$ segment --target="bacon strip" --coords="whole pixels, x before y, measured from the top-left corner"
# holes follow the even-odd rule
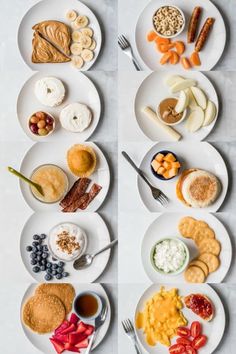
[[[86,203],[89,199],[89,193],[84,193],[82,196],[66,207],[61,211],[63,212],[74,212]]]
[[[91,180],[87,178],[80,178],[75,182],[69,191],[64,198],[64,199],[61,200],[60,205],[62,208],[66,208],[68,207],[81,197],[85,193],[87,189],[89,184],[90,184]]]
[[[79,208],[82,210],[86,209],[88,206],[92,201],[98,194],[102,188],[101,186],[95,183],[94,183],[91,188],[88,194],[88,199],[83,202],[85,203],[82,203],[82,204]]]
[[[188,29],[187,39],[188,43],[193,43],[195,39],[198,25],[199,19],[202,11],[201,7],[195,7],[191,16],[189,24]]]
[[[215,20],[213,19],[215,18],[207,18],[207,19],[204,24],[199,35],[195,45],[195,51],[200,52],[205,44],[206,41],[209,35],[210,31],[213,26]]]

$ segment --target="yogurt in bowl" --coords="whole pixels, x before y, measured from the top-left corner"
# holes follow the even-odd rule
[[[53,257],[68,262],[72,261],[78,258],[85,252],[87,245],[87,237],[84,231],[78,225],[71,223],[62,223],[52,228],[49,234],[48,243],[49,249]]]

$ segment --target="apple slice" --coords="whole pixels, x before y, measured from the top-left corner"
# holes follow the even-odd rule
[[[185,81],[186,80],[182,77],[177,75],[171,75],[173,76],[168,76],[166,80],[165,79],[165,83],[169,86],[171,86],[179,82]]]
[[[188,96],[185,92],[185,91],[181,90],[183,91],[180,91],[180,93],[178,101],[175,107],[175,111],[178,113],[182,113],[186,108],[188,105],[189,100]]]
[[[187,80],[176,82],[178,83],[173,84],[170,88],[172,93],[176,93],[182,90],[184,90],[188,88],[196,85],[196,81],[191,79],[185,79]]]
[[[196,108],[198,105],[194,97],[190,88],[189,88],[185,90],[185,92],[188,96],[189,100],[188,105],[192,110]]]
[[[188,131],[192,133],[195,132],[201,128],[203,124],[204,120],[204,112],[201,107],[197,106],[190,114],[188,118],[187,119],[185,126]]]
[[[191,90],[196,101],[199,106],[204,110],[206,109],[207,103],[207,99],[204,92],[199,88],[197,87],[191,87]]]
[[[216,107],[214,103],[212,101],[208,100],[207,105],[205,112],[205,116],[203,124],[203,126],[207,126],[213,122],[216,116]]]

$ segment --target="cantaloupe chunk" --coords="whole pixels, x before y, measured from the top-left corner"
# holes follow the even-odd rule
[[[161,163],[154,159],[151,164],[152,168],[153,166],[154,171],[156,171],[156,173],[159,168],[160,166],[161,168]]]
[[[157,172],[158,174],[163,175],[166,171],[166,169],[162,166],[160,167],[159,168]]]
[[[175,177],[178,173],[178,168],[173,168],[168,171],[169,173],[169,178]]]
[[[168,153],[164,158],[165,161],[173,162],[177,160],[176,159],[172,153]]]
[[[166,170],[170,170],[172,167],[172,166],[171,162],[165,161],[163,162],[163,166]]]
[[[169,170],[165,172],[164,171],[163,176],[165,179],[169,179],[170,177],[170,171]]]
[[[164,155],[160,153],[159,153],[155,156],[155,160],[159,161],[157,162],[162,162],[164,158]]]
[[[148,42],[152,42],[152,41],[156,40],[157,36],[156,32],[155,31],[151,31],[149,32],[148,32],[147,36],[147,40]]]
[[[181,167],[180,162],[176,161],[174,162],[172,162],[172,168],[177,168],[177,169]]]

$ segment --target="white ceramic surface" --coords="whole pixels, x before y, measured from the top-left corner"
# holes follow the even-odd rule
[[[190,252],[190,261],[197,257],[198,253],[198,249],[192,239],[183,238],[178,230],[178,225],[181,218],[182,218],[188,215],[185,213],[163,213],[150,224],[143,237],[141,249],[142,262],[145,271],[150,280],[154,283],[160,282],[167,283],[183,283],[185,282],[183,273],[174,276],[170,275],[163,275],[157,272],[153,267],[150,260],[150,251],[155,243],[157,243],[161,238],[176,237],[182,240],[187,246]],[[197,212],[196,211],[190,214],[197,220],[202,220],[208,223],[208,225],[215,231],[216,239],[221,243],[221,252],[219,256],[220,262],[220,267],[214,272],[209,274],[205,281],[208,283],[218,283],[222,282],[230,267],[232,256],[232,247],[229,235],[223,224],[213,215],[209,213]]]
[[[172,141],[171,137],[157,127],[157,125],[142,112],[143,107],[148,106],[152,108],[156,112],[159,103],[164,99],[168,97],[179,97],[179,93],[175,94],[171,94],[169,86],[165,82],[167,78],[173,75],[177,75],[187,79],[188,78],[193,79],[197,81],[197,86],[202,89],[206,93],[207,97],[215,103],[217,111],[217,114],[215,119],[209,126],[203,127],[194,133],[191,133],[186,130],[185,126],[190,110],[188,110],[185,120],[181,123],[172,127],[182,135],[182,140],[199,141],[203,140],[212,130],[217,120],[219,105],[217,94],[214,87],[208,78],[200,72],[192,71],[187,72],[180,69],[175,71],[157,71],[152,73],[143,80],[137,91],[134,103],[134,107],[137,123],[144,134],[152,141]]]
[[[84,71],[89,70],[96,60],[100,52],[102,41],[102,36],[100,26],[97,19],[91,10],[86,5],[79,1],[75,0],[42,0],[30,8],[21,21],[18,31],[18,46],[22,57],[26,64],[32,69],[36,71],[42,70],[46,67],[49,68],[55,65],[59,66],[62,71],[67,65],[71,66],[70,62],[57,64],[53,64],[49,63],[45,64],[32,63],[31,58],[33,32],[32,27],[39,22],[46,20],[56,20],[64,22],[70,26],[70,22],[66,20],[65,15],[68,10],[73,9],[77,11],[81,15],[86,15],[89,19],[89,26],[94,30],[94,38],[97,44],[97,45],[94,51],[94,57],[92,61],[86,63],[80,70]],[[73,72],[79,70],[75,68],[72,68]]]
[[[224,160],[216,149],[208,143],[204,142],[198,142],[190,143],[179,142],[175,143],[159,143],[154,145],[145,155],[140,165],[141,170],[143,171],[153,185],[163,191],[169,199],[169,202],[165,210],[172,211],[186,211],[192,209],[186,206],[177,199],[175,189],[178,176],[168,181],[157,179],[152,173],[150,166],[153,157],[158,151],[167,150],[174,152],[179,159],[182,166],[182,170],[192,168],[199,168],[210,172],[216,175],[220,180],[222,187],[221,193],[214,203],[204,209],[205,212],[214,212],[218,210],[225,198],[228,187],[228,172]],[[138,190],[144,204],[148,210],[153,212],[164,211],[164,207],[162,206],[152,197],[150,189],[140,177],[137,178]]]
[[[201,62],[201,66],[193,68],[193,70],[207,71],[212,69],[220,59],[224,49],[226,41],[226,30],[223,18],[220,12],[210,0],[194,0],[190,1],[176,0],[169,0],[168,5],[175,5],[181,8],[185,15],[186,19],[186,25],[185,30],[174,40],[183,40],[186,44],[186,40],[188,24],[191,14],[195,6],[200,6],[203,8],[199,29],[202,27],[207,17],[213,17],[215,21],[212,31],[203,49],[200,53]],[[135,34],[136,45],[140,56],[146,65],[152,70],[160,70],[168,68],[175,70],[175,66],[169,65],[161,66],[159,62],[161,54],[157,53],[154,43],[147,42],[146,37],[147,33],[152,29],[152,16],[156,9],[163,5],[167,5],[167,3],[161,0],[151,0],[145,7],[138,19]],[[186,45],[186,49],[184,56],[189,57],[194,49],[194,44]]]
[[[26,269],[36,282],[44,282],[45,272],[33,273],[30,261],[30,254],[26,250],[26,246],[31,244],[33,240],[32,238],[35,233],[39,234],[44,233],[49,237],[49,232],[52,228],[60,223],[67,223],[67,222],[76,224],[84,230],[87,237],[87,247],[85,251],[86,254],[92,254],[104,247],[110,242],[110,237],[108,229],[105,223],[100,215],[96,213],[83,213],[79,214],[75,213],[46,213],[41,212],[37,213],[34,213],[27,221],[21,233],[20,245],[21,257]],[[106,267],[107,264],[110,257],[110,250],[107,250],[94,258],[94,260],[91,266],[82,270],[75,270],[73,267],[73,261],[69,262],[65,262],[65,270],[70,274],[67,278],[63,278],[63,282],[90,283],[96,280],[102,273]],[[54,277],[54,282],[62,282],[55,279]],[[47,244],[47,238],[44,244]]]
[[[93,291],[97,293],[106,303],[108,307],[107,318],[103,325],[100,329],[95,340],[93,348],[95,348],[99,345],[106,335],[109,328],[111,317],[111,308],[110,304],[109,299],[105,290],[101,285],[96,283],[94,284],[76,284],[72,283],[73,286],[77,294],[84,291]],[[31,343],[40,351],[45,354],[52,354],[53,350],[54,350],[49,340],[51,334],[40,335],[31,331],[29,328],[24,325],[21,318],[23,330],[26,336]],[[25,302],[26,302],[29,297],[33,296],[35,290],[38,284],[31,284],[26,291],[23,297],[21,304],[21,312]],[[87,351],[85,349],[81,349],[81,353],[83,354]],[[64,354],[69,354],[69,352],[65,350]],[[90,324],[94,324],[93,320]]]
[[[101,104],[98,92],[95,86],[91,80],[81,72],[74,72],[67,67],[62,70],[57,66],[51,66],[50,70],[44,70],[33,75],[26,81],[20,91],[17,102],[17,113],[19,122],[23,130],[28,137],[35,141],[43,142],[46,141],[57,141],[63,139],[69,139],[77,137],[80,142],[87,140],[94,132],[99,122],[101,110]],[[87,129],[80,133],[73,133],[66,130],[62,127],[59,119],[61,110],[69,104],[75,102],[83,103],[88,106],[92,113],[92,119],[91,123]],[[55,77],[61,80],[65,87],[66,91],[65,97],[62,103],[56,107],[48,107],[43,105],[36,97],[34,93],[35,83],[39,80],[45,77]],[[29,128],[29,116],[38,111],[46,111],[55,117],[56,123],[56,127],[53,133],[48,136],[42,137],[36,135],[31,132]]]
[[[51,143],[37,143],[32,146],[25,155],[21,164],[21,173],[29,177],[30,177],[34,169],[43,164],[52,163],[62,168],[66,173],[69,179],[70,188],[78,178],[71,173],[67,165],[66,156],[68,149],[79,141],[68,142],[62,141]],[[89,190],[94,182],[103,187],[94,200],[90,203],[85,212],[92,211],[96,211],[102,204],[105,199],[109,189],[110,181],[110,170],[106,159],[100,148],[95,144],[91,142],[83,144],[88,145],[94,149],[97,156],[97,165],[94,173],[90,177],[91,181],[88,190]],[[20,180],[20,185],[21,191],[26,202],[34,211],[59,211],[60,207],[58,203],[50,204],[42,203],[34,198],[28,185]]]

